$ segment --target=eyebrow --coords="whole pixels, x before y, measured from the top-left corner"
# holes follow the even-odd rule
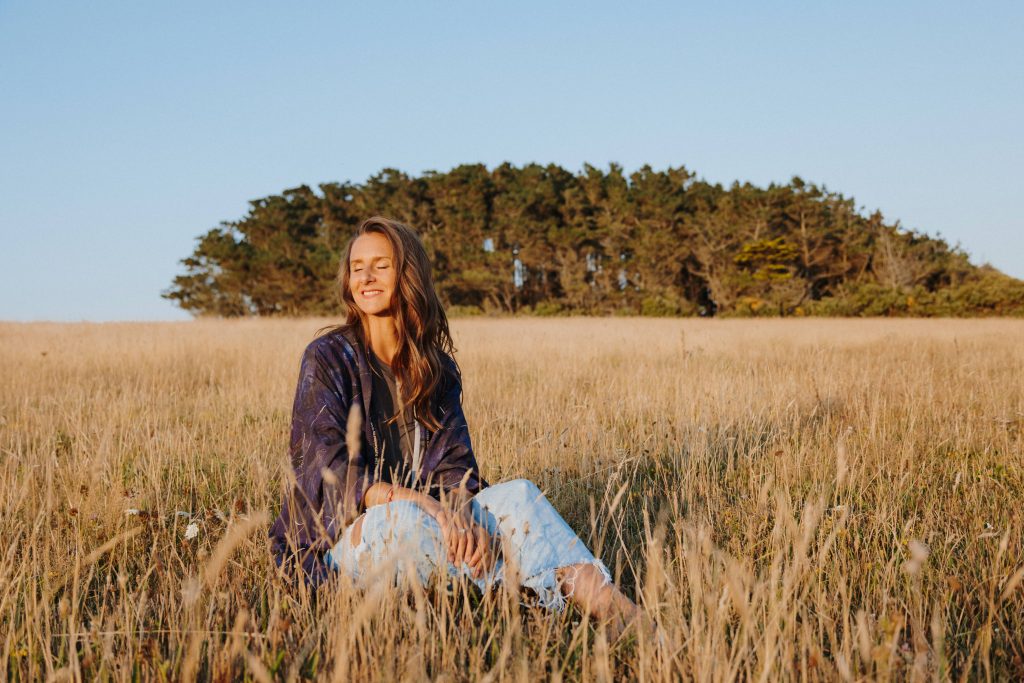
[[[383,259],[391,259],[392,257],[385,255],[375,256],[370,259],[371,261],[375,261]],[[350,260],[350,264],[363,263],[363,259],[359,258]]]

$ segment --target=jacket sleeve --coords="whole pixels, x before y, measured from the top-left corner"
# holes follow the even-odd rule
[[[290,457],[295,482],[284,498],[281,514],[269,531],[278,564],[299,562],[308,578],[316,585],[324,578],[327,569],[323,562],[323,553],[332,546],[348,521],[355,517],[363,503],[363,494],[373,481],[361,447],[356,457],[350,459],[346,443],[346,431],[349,409],[353,402],[351,373],[340,350],[316,340],[307,347],[302,359],[293,407],[290,442]]]
[[[468,490],[475,494],[488,485],[481,475],[472,446],[467,421],[461,404],[462,383],[455,364],[449,357],[447,376],[438,406],[439,428],[432,437],[427,457],[427,463],[433,488],[448,491],[458,487],[464,480]]]

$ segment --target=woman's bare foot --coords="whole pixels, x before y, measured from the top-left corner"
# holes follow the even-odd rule
[[[637,605],[624,594],[612,583],[607,581],[597,566],[589,563],[584,563],[561,568],[556,573],[563,593],[586,614],[606,623],[607,632],[611,642],[617,641],[627,630],[634,631],[639,630],[652,635],[656,632],[656,627]]]

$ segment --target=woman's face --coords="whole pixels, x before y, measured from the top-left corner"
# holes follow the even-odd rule
[[[393,261],[393,250],[390,242],[383,234],[370,232],[359,236],[353,244],[350,255],[349,266],[349,286],[353,299],[360,310],[367,315],[389,315],[393,295],[397,278]]]

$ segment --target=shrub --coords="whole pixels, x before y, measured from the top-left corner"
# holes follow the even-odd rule
[[[561,304],[556,301],[541,301],[534,305],[532,309],[532,314],[538,316],[546,317],[559,315],[565,312]]]
[[[670,317],[679,315],[680,309],[678,300],[661,295],[655,295],[646,297],[641,301],[640,308],[641,315],[651,317]]]
[[[452,305],[445,308],[447,315],[451,318],[481,316],[485,313],[479,306],[471,305]]]

